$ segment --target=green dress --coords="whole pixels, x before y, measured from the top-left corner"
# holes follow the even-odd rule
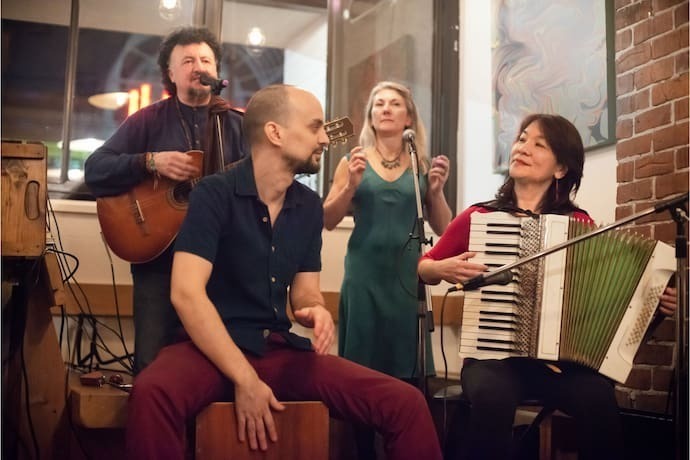
[[[385,181],[367,164],[362,180],[352,200],[355,226],[350,238],[345,259],[345,272],[340,295],[339,316],[339,355],[365,366],[399,378],[410,379],[416,377],[418,320],[417,279],[416,267],[419,256],[419,242],[408,238],[414,230],[417,210],[412,170],[408,169],[394,182]],[[427,375],[435,374],[430,339],[427,332]],[[427,179],[424,175],[420,180],[420,192],[423,200],[427,187]]]

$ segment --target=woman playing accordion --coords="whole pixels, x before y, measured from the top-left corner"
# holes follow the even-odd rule
[[[468,441],[462,445],[464,459],[505,459],[511,456],[512,426],[517,406],[526,399],[537,399],[572,416],[575,422],[580,459],[615,459],[623,456],[622,428],[612,381],[592,369],[570,361],[547,362],[535,358],[521,356],[502,359],[466,359],[462,367],[461,384],[465,395],[471,404],[469,431],[462,436]],[[452,283],[462,283],[488,270],[488,266],[472,260],[477,254],[469,250],[471,217],[473,213],[507,212],[516,216],[530,216],[546,214],[566,215],[587,222],[593,222],[587,212],[577,207],[572,200],[580,185],[584,163],[584,150],[581,138],[574,125],[560,115],[533,114],[524,119],[512,148],[508,177],[493,201],[472,206],[457,216],[434,247],[421,258],[418,267],[419,276],[427,283],[436,284],[443,280]],[[659,298],[658,311],[665,315],[672,315],[676,308],[675,288],[666,287]]]

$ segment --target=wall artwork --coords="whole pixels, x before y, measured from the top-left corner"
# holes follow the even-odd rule
[[[495,135],[494,171],[498,173],[507,173],[510,151],[521,121],[525,115],[538,112],[563,115],[576,126],[587,149],[615,142],[615,96],[612,0],[492,0],[492,16],[495,21],[492,58],[493,100]]]

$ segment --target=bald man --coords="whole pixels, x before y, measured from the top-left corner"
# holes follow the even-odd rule
[[[130,400],[127,430],[128,459],[184,459],[185,427],[209,402],[234,399],[238,422],[237,440],[249,443],[250,449],[280,449],[272,414],[285,408],[279,401],[300,400],[321,400],[327,405],[332,416],[373,428],[382,434],[387,459],[442,459],[437,436],[424,396],[411,385],[328,353],[335,339],[334,323],[321,295],[319,274],[323,212],[319,196],[293,179],[296,174],[318,172],[321,157],[329,140],[324,128],[324,115],[319,101],[308,92],[287,85],[274,85],[258,91],[248,104],[242,126],[251,148],[251,155],[229,171],[204,178],[192,193],[188,213],[177,239],[172,272],[171,299],[190,339],[165,347],[151,364],[136,378]],[[297,323],[313,329],[314,342],[292,333],[286,310],[287,294]]]

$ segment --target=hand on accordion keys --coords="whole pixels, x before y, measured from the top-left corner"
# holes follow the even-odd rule
[[[475,290],[484,286],[497,284],[500,285],[505,285],[511,282],[513,278],[512,271],[510,270],[498,270],[498,271],[476,276],[463,283],[458,283],[454,286],[448,289],[449,293],[461,290],[464,291],[470,291]]]

